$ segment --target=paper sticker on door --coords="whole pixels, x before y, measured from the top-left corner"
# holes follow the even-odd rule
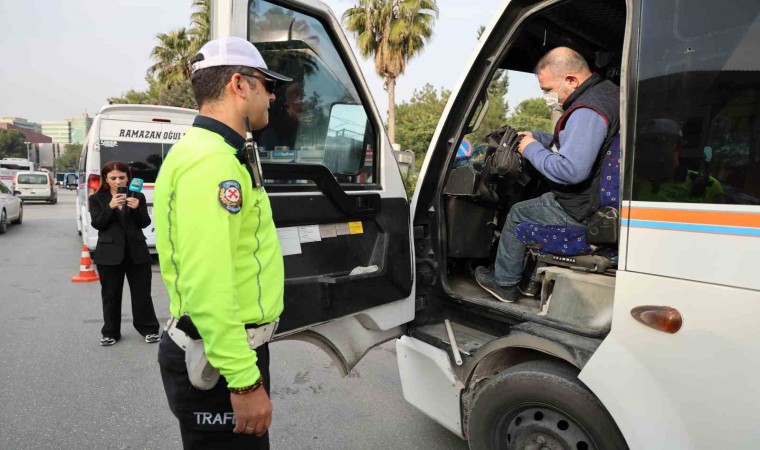
[[[293,255],[302,253],[299,235],[297,227],[287,227],[285,228],[278,228],[277,232],[281,247],[283,256]]]
[[[362,222],[350,222],[348,223],[349,229],[349,233],[352,234],[361,234],[363,233],[363,229]]]

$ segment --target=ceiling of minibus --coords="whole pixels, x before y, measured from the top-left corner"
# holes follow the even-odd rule
[[[626,21],[625,0],[570,0],[536,14],[523,25],[502,64],[502,68],[526,72],[532,72],[539,59],[549,50],[558,46],[568,46],[581,53],[593,67],[615,68],[619,70]]]

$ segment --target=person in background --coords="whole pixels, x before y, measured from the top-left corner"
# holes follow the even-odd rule
[[[151,262],[146,240],[142,230],[151,224],[144,195],[138,192],[118,193],[119,188],[125,189],[131,180],[131,171],[125,163],[113,161],[105,162],[101,170],[100,188],[88,198],[93,227],[99,231],[96,251],[93,256],[100,276],[104,322],[101,332],[100,346],[112,346],[122,337],[120,332],[122,295],[125,275],[129,283],[134,327],[143,336],[146,343],[157,343],[159,339],[159,325],[151,298]]]

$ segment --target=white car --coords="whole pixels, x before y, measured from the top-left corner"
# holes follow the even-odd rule
[[[8,188],[4,183],[0,183],[0,234],[4,234],[7,229],[8,223],[21,224],[23,216],[23,206],[21,198]]]
[[[14,190],[19,192],[20,198],[25,201],[45,201],[55,205],[57,201],[58,186],[54,183],[53,178],[48,171],[25,171],[15,173]]]

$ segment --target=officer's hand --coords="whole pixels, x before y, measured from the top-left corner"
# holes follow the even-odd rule
[[[134,209],[138,208],[139,204],[139,199],[132,197],[130,197],[126,199],[126,203],[128,207]]]
[[[525,148],[531,143],[536,141],[533,137],[532,132],[528,131],[524,132],[518,132],[518,136],[519,135],[523,136],[518,145],[518,151],[521,155],[522,154]]]
[[[110,202],[109,201],[109,206],[111,209],[115,209],[121,206],[125,203],[126,197],[124,194],[118,194],[114,196],[113,196]]]
[[[261,436],[267,431],[271,424],[272,416],[272,404],[263,386],[246,394],[230,394],[231,403],[236,419],[236,425],[233,431],[235,433],[255,434],[257,436]]]

